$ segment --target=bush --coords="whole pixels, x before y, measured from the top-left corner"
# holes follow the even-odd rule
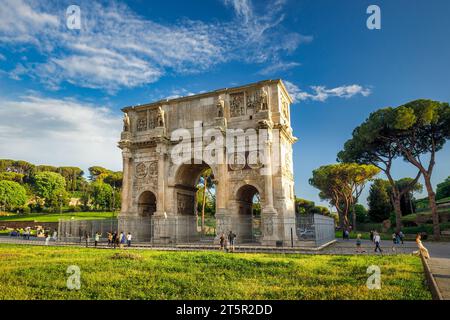
[[[31,208],[28,206],[23,206],[20,211],[24,214],[30,214],[31,212]]]
[[[81,212],[83,211],[81,207],[79,206],[69,206],[69,210],[67,211],[72,212]]]

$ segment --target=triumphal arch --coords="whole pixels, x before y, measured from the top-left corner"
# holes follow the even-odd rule
[[[251,217],[253,196],[259,193],[261,206],[261,235],[257,240],[260,244],[272,245],[297,241],[295,226],[294,187],[292,153],[292,144],[296,141],[290,123],[290,106],[292,100],[281,80],[268,80],[237,87],[221,89],[215,91],[124,108],[124,125],[119,144],[123,157],[123,171],[122,206],[119,218],[119,230],[126,232],[131,232],[138,241],[152,241],[158,243],[188,242],[195,239],[198,233],[196,214],[197,208],[197,184],[201,173],[207,168],[211,169],[215,186],[216,241],[221,234],[231,231],[237,235],[237,242],[253,241]]]

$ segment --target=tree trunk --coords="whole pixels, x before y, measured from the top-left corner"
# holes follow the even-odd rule
[[[205,176],[203,180],[204,180],[203,197],[201,219],[201,231],[203,235],[205,232],[205,212],[206,198],[207,180]]]
[[[353,230],[356,231],[356,216],[355,205],[352,206],[353,224]]]
[[[398,232],[401,230],[402,226],[402,222],[401,217],[402,219],[401,204],[401,197],[397,195],[398,196],[394,196],[393,194],[393,203],[396,219],[396,232]]]
[[[347,230],[349,226],[348,216],[348,212],[347,214],[343,214],[344,225]]]
[[[439,215],[437,209],[436,201],[435,198],[435,194],[430,180],[431,180],[429,175],[424,175],[424,178],[427,191],[429,200],[429,205],[432,213],[433,227],[433,234],[434,240],[440,240],[440,234]]]
[[[344,217],[341,211],[339,210],[337,210],[339,218],[339,223],[341,230],[343,230],[345,225],[344,218]]]

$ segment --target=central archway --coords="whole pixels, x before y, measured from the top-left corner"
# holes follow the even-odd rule
[[[207,163],[203,162],[198,164],[194,163],[190,163],[182,164],[176,172],[175,177],[175,194],[174,192],[176,206],[175,208],[178,219],[177,226],[178,232],[178,236],[188,242],[199,241],[200,239],[213,241],[216,233],[215,216],[215,193],[214,174],[212,169]]]

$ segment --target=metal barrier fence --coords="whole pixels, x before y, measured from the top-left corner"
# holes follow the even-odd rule
[[[59,220],[58,229],[58,239],[60,240],[74,242],[81,241],[85,238],[86,234],[92,239],[97,231],[102,235],[102,237],[106,238],[108,232],[112,232],[117,231],[118,227],[118,219],[105,219],[103,220]]]
[[[316,246],[319,246],[335,239],[335,223],[333,218],[317,214],[309,215],[300,215],[300,214],[296,216],[296,225],[297,235],[300,240],[306,240],[315,241]]]
[[[334,219],[316,214],[314,215],[299,215],[291,219],[278,220],[271,218],[270,224],[258,217],[244,216],[235,216],[222,219],[208,219],[202,231],[198,218],[194,216],[183,216],[162,218],[142,217],[131,217],[103,220],[59,220],[59,239],[63,241],[81,242],[87,234],[91,240],[97,232],[101,234],[101,241],[106,241],[108,231],[127,234],[131,233],[133,242],[163,245],[188,244],[211,244],[219,242],[219,237],[223,234],[226,238],[231,230],[236,236],[236,244],[258,245],[263,243],[284,246],[301,246],[307,243],[318,246],[334,239]]]

